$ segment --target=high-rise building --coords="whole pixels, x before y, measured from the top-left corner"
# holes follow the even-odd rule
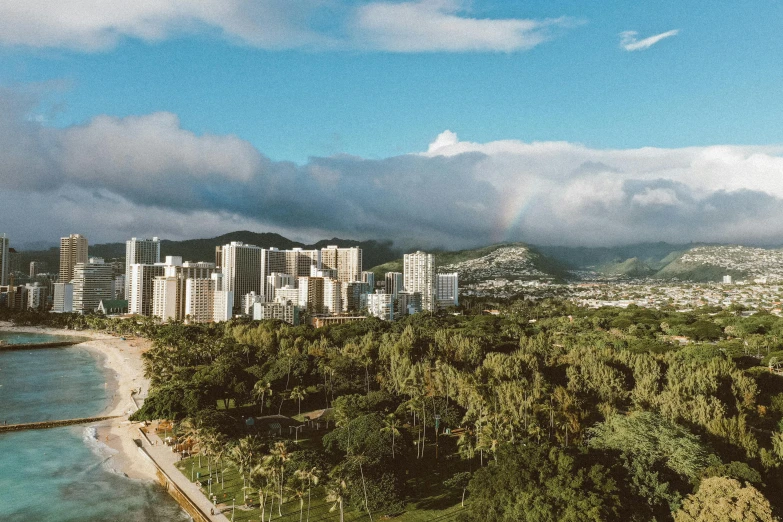
[[[397,272],[388,272],[385,276],[385,293],[392,295],[396,299],[398,293],[404,290],[404,280],[403,273]]]
[[[40,311],[44,311],[47,306],[48,291],[47,287],[37,282],[25,285],[27,290],[27,308]]]
[[[9,274],[21,274],[21,253],[13,248],[9,247],[8,251],[9,267]]]
[[[366,286],[366,283],[356,281],[354,282],[342,282],[341,285],[342,312],[347,313],[359,311],[361,307],[361,295],[364,293],[371,293],[363,291]]]
[[[328,270],[337,270],[337,279],[342,282],[361,281],[362,267],[362,249],[357,247],[340,248],[334,245],[330,245],[321,249],[321,268]]]
[[[60,263],[59,274],[60,282],[68,282],[72,280],[74,276],[74,270],[77,263],[82,263],[86,264],[88,261],[88,242],[87,238],[79,234],[71,234],[70,236],[61,238],[60,243]]]
[[[130,264],[129,273],[130,278],[128,300],[129,313],[146,316],[151,316],[153,311],[154,279],[165,275],[165,265],[161,263],[156,264]]]
[[[295,278],[310,276],[311,267],[319,268],[321,265],[321,252],[318,250],[304,250],[300,248],[294,248],[285,252],[285,268],[284,273],[288,274]]]
[[[299,298],[298,303],[302,310],[312,314],[318,314],[323,313],[324,293],[324,278],[312,277],[299,277],[298,282]]]
[[[100,258],[91,258],[89,263],[77,263],[75,267],[72,280],[73,286],[73,312],[86,313],[95,311],[101,300],[110,300],[114,298],[112,265],[104,264]]]
[[[274,298],[273,302],[288,301],[298,304],[299,300],[299,289],[292,285],[288,285],[281,288],[276,289],[274,294]]]
[[[398,318],[405,315],[412,315],[422,311],[422,295],[417,292],[406,292],[403,291],[399,292],[395,301],[395,312]]]
[[[437,307],[440,309],[459,305],[458,296],[458,273],[441,273],[436,275],[436,297]]]
[[[26,310],[28,303],[28,290],[26,286],[22,285],[15,285],[13,282],[13,276],[9,276],[11,285],[0,286],[0,302],[3,302],[7,308],[18,310]]]
[[[222,247],[222,253],[221,268],[223,276],[222,290],[230,292],[234,300],[233,307],[237,312],[241,306],[241,296],[252,292],[261,295],[263,291],[265,279],[262,278],[262,248],[252,245],[246,245],[241,242],[232,242]]]
[[[175,276],[160,276],[153,279],[153,291],[152,316],[157,317],[163,322],[176,321],[182,319],[180,312],[181,307],[184,311],[184,305],[180,299],[180,292],[181,280]]]
[[[365,293],[373,293],[375,290],[375,276],[374,272],[368,271],[361,271],[361,281],[366,284],[365,288],[370,289]]]
[[[331,313],[335,314],[341,312],[343,308],[342,301],[342,283],[335,279],[323,279],[323,298],[322,313]]]
[[[232,291],[218,290],[214,292],[213,322],[222,322],[227,321],[233,317],[233,311],[235,299],[234,293]]]
[[[422,297],[422,307],[424,311],[434,311],[436,305],[435,298],[435,275],[433,259],[433,255],[420,251],[413,253],[404,255],[404,269],[403,273],[404,285],[406,291],[420,293]]]
[[[266,277],[266,281],[265,292],[262,301],[265,302],[271,302],[275,300],[276,296],[276,290],[280,289],[287,286],[295,286],[296,282],[296,278],[291,275],[274,272]]]
[[[362,304],[362,308],[366,309],[369,315],[385,320],[390,321],[394,321],[394,301],[391,295],[378,291],[376,293],[370,294],[364,294],[361,296]]]
[[[277,319],[291,324],[295,326],[299,324],[299,308],[294,302],[281,300],[270,303],[259,302],[254,304],[253,309],[253,320],[264,320]]]
[[[168,283],[174,285],[176,294],[175,302],[176,310],[170,313],[171,317],[167,320],[185,321],[186,317],[186,281],[189,279],[210,279],[215,270],[215,264],[208,262],[183,262],[181,256],[166,256],[165,261],[162,263],[164,267],[164,277],[173,279],[173,282]],[[153,315],[159,316],[153,309]],[[167,286],[166,291],[172,291]],[[154,292],[153,299],[157,299]],[[162,291],[164,287],[159,285]]]
[[[34,278],[40,274],[46,272],[46,263],[41,261],[31,261],[29,267],[29,275],[31,279]]]
[[[241,313],[245,316],[252,317],[253,313],[253,307],[255,303],[265,302],[261,295],[259,295],[254,292],[250,292],[249,294],[245,294],[242,298]]]
[[[185,281],[185,315],[184,320],[190,323],[202,323],[214,321],[214,304],[216,281],[216,277],[206,278],[196,279],[190,278]]]
[[[125,275],[125,298],[130,300],[130,275],[131,265],[140,264],[153,265],[160,262],[160,241],[158,237],[154,237],[151,239],[141,239],[133,237],[126,242]]]
[[[0,235],[0,285],[8,285],[9,283],[10,264],[9,253],[9,247],[10,241],[9,236],[4,233]]]
[[[68,313],[73,312],[73,284],[69,282],[67,283],[60,282],[52,284],[54,288],[53,295],[53,306],[52,311],[56,313]]]

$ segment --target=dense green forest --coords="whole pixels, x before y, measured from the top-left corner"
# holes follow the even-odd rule
[[[771,370],[783,355],[783,319],[762,311],[747,317],[732,309],[704,308],[685,313],[638,308],[590,310],[554,301],[509,303],[499,316],[419,314],[393,324],[374,319],[321,329],[272,322],[236,321],[211,325],[157,324],[150,320],[117,320],[91,316],[20,314],[12,317],[19,324],[46,324],[78,329],[87,327],[150,337],[154,347],[143,355],[153,390],[135,419],[173,419],[181,432],[198,440],[206,455],[223,454],[240,472],[256,503],[285,502],[318,483],[318,493],[342,513],[396,514],[433,491],[443,492],[442,506],[463,505],[456,518],[463,521],[639,521],[776,520],[783,512],[783,405],[783,378]],[[327,408],[333,424],[301,444],[286,432],[278,435],[250,430],[244,419],[279,413],[302,420],[302,414]]]

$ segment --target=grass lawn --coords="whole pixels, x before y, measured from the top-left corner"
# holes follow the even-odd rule
[[[248,503],[253,507],[249,509],[239,508],[244,504],[241,475],[232,467],[226,467],[222,485],[217,480],[217,474],[213,468],[212,493],[218,497],[218,504],[230,520],[232,499],[237,499],[233,520],[239,522],[260,522],[261,511],[258,506],[259,498],[256,490],[248,490]],[[459,504],[453,506],[453,499],[436,487],[432,496],[407,504],[405,512],[393,518],[402,522],[419,522],[430,521],[445,522],[454,520],[460,509]],[[313,488],[310,509],[310,522],[339,521],[339,509],[329,512],[332,505],[324,500],[325,493],[322,488]],[[202,457],[202,467],[198,466],[198,455],[178,462],[177,467],[189,479],[191,475],[195,478],[197,473],[201,473],[202,490],[206,496],[209,471],[206,465],[206,459]],[[287,522],[299,522],[300,504],[298,498],[284,503],[282,509],[283,516],[279,516],[276,501],[272,519]],[[345,521],[369,521],[368,515],[346,507],[345,514]],[[305,496],[303,521],[307,519],[307,500]],[[382,520],[383,513],[373,514],[373,520]],[[269,517],[268,503],[266,517]]]

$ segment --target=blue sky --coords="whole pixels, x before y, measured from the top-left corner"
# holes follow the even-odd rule
[[[783,142],[783,32],[783,4],[772,0],[701,3],[674,1],[617,2],[448,0],[378,1],[310,0],[227,0],[213,4],[182,0],[174,2],[140,2],[132,8],[110,0],[99,10],[82,0],[63,0],[57,13],[14,0],[0,7],[0,83],[9,106],[22,107],[9,117],[36,123],[36,136],[49,131],[69,134],[104,117],[115,118],[124,129],[130,120],[164,112],[177,117],[172,133],[236,138],[282,171],[288,160],[308,174],[319,158],[335,160],[345,153],[371,163],[364,176],[373,177],[382,163],[425,150],[447,128],[474,152],[499,141],[563,142],[608,154],[613,150],[639,151],[647,147],[675,150],[736,145],[769,147],[762,154],[778,160],[777,146]],[[307,237],[332,232],[364,237],[383,235],[412,241],[443,233],[444,240],[470,244],[485,239],[489,230],[493,238],[557,242],[557,232],[524,220],[511,228],[509,216],[486,215],[487,229],[468,237],[430,227],[411,237],[376,224],[386,217],[374,216],[361,226],[339,222],[328,228],[261,214],[251,215],[230,205],[210,187],[200,188],[201,198],[189,212],[210,212],[208,233],[239,224]],[[699,174],[677,173],[668,165],[657,176],[689,187],[693,201],[703,202],[710,191],[752,190],[778,198],[778,181],[772,185],[735,183],[745,170],[731,170],[713,187],[694,184]],[[137,174],[103,165],[88,184],[142,213],[174,211],[161,202],[152,205],[134,189],[117,188],[115,177]],[[56,159],[50,174],[59,190],[85,191],[85,185]],[[529,172],[529,157],[493,187],[500,191],[523,175],[525,183],[543,174]],[[171,216],[159,218],[172,237],[196,234],[183,213],[179,226]],[[152,168],[160,184],[177,176],[189,160],[182,165]],[[644,237],[676,240],[685,224],[677,223]],[[643,176],[633,165],[608,165],[608,172],[623,172],[623,182]],[[132,222],[95,234],[104,241],[132,230]],[[20,225],[17,235],[44,235],[43,229]],[[48,158],[63,147],[48,148],[40,143],[33,148]],[[218,166],[204,176],[232,176]],[[267,176],[259,166],[244,182]],[[751,162],[756,151],[744,147],[740,156]],[[618,232],[609,242],[621,242],[632,235]],[[117,148],[132,137],[116,135]],[[503,204],[516,210],[528,206],[517,202]],[[28,157],[16,164],[41,163]],[[348,167],[331,165],[346,176]]]

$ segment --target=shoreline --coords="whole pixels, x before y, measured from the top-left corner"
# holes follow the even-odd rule
[[[149,389],[149,381],[144,377],[143,366],[141,355],[150,348],[150,341],[138,338],[123,340],[110,334],[88,330],[79,331],[42,327],[18,327],[6,322],[0,322],[0,331],[68,336],[77,336],[86,338],[85,342],[70,347],[82,347],[94,356],[106,379],[105,388],[113,390],[113,395],[106,408],[100,412],[96,412],[96,416],[119,416],[121,417],[92,424],[96,431],[96,441],[111,449],[107,463],[113,470],[132,479],[157,482],[154,466],[140,455],[136,441],[138,424],[128,420],[128,416],[136,410],[137,406],[131,394],[135,390],[140,391],[135,397],[142,399],[146,397]]]

